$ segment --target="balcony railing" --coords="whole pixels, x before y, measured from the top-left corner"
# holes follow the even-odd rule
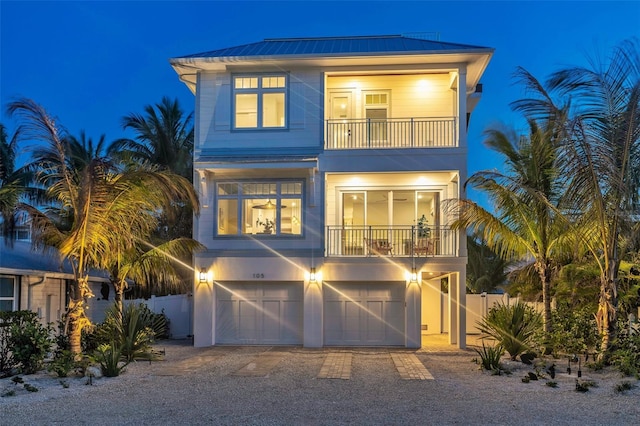
[[[458,143],[455,117],[444,117],[440,118],[411,118],[389,119],[351,119],[347,120],[337,119],[326,120],[325,145],[326,149],[417,148],[446,147],[455,147]]]
[[[327,226],[326,233],[326,257],[357,257],[380,256],[418,257],[433,256],[457,256],[458,250],[457,232],[445,227],[433,227],[428,229],[419,229],[415,226]]]

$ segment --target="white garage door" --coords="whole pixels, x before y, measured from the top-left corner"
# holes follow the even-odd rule
[[[223,344],[263,344],[267,345],[288,344],[301,344],[303,321],[302,313],[303,301],[303,283],[259,283],[247,282],[245,283],[221,283],[217,286],[216,311],[216,343]]]
[[[405,282],[381,282],[373,283],[351,282],[325,283],[323,284],[324,302],[324,333],[325,345],[356,346],[405,346]]]

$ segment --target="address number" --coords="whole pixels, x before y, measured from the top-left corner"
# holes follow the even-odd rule
[[[253,273],[252,276],[253,278],[260,279],[264,279],[265,277],[264,273]]]

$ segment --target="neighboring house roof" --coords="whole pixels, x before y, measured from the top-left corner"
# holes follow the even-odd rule
[[[399,35],[382,35],[378,36],[325,37],[315,38],[296,38],[266,39],[260,42],[183,56],[180,58],[207,58],[273,56],[300,55],[326,55],[324,56],[387,54],[407,54],[413,52],[423,54],[427,52],[462,51],[470,50],[489,49],[485,47],[421,39]]]
[[[73,270],[70,263],[66,260],[62,259],[57,250],[46,247],[39,249],[34,249],[30,241],[14,241],[10,243],[5,242],[3,238],[0,238],[0,273],[9,274],[22,275],[60,274],[73,278]],[[90,275],[94,277],[107,278],[106,274],[100,271],[91,271]]]
[[[324,37],[268,39],[258,42],[172,58],[170,62],[182,81],[195,93],[198,71],[230,71],[228,67],[243,66],[270,66],[277,70],[296,65],[312,66],[323,68],[350,66],[354,67],[387,65],[399,67],[421,65],[428,69],[432,66],[441,66],[445,69],[456,67],[452,64],[465,64],[467,71],[467,87],[469,93],[473,92],[494,51],[494,48],[424,39],[407,35],[378,35],[373,36]]]

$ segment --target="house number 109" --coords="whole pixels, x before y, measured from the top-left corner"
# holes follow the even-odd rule
[[[263,279],[265,278],[264,273],[254,273],[253,272],[252,277],[258,279]]]

